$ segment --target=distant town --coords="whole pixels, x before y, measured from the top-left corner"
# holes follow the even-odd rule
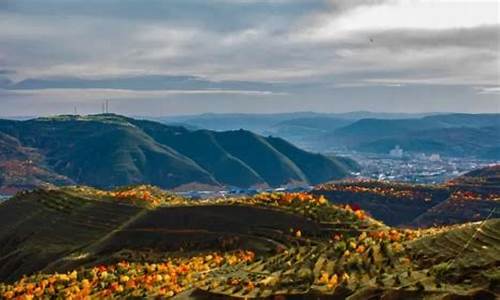
[[[355,177],[379,180],[388,180],[427,184],[428,183],[441,183],[458,176],[471,170],[491,165],[498,164],[498,161],[492,160],[485,160],[474,158],[467,158],[443,157],[436,153],[427,154],[421,153],[407,153],[400,146],[396,145],[388,154],[372,154],[352,152],[340,153],[335,153],[338,155],[344,155],[352,158],[360,164],[361,168],[360,172],[355,174]]]
[[[421,153],[417,154],[411,153],[407,153],[400,146],[396,145],[388,154],[372,154],[353,152],[334,153],[338,156],[346,156],[352,158],[361,165],[361,170],[352,174],[352,178],[363,179],[405,182],[419,184],[435,184],[442,183],[472,170],[500,163],[498,161],[490,160],[484,160],[473,158],[465,158],[443,157],[435,153],[427,154]],[[216,197],[227,197],[241,195],[252,195],[263,192],[293,192],[302,191],[306,192],[312,190],[313,186],[306,185],[296,186],[285,186],[277,188],[262,189],[254,188],[242,189],[244,188],[231,188],[226,190],[216,191],[199,191],[179,192],[182,196],[202,199]]]
[[[396,145],[388,154],[372,154],[353,152],[336,152],[335,155],[353,158],[361,167],[360,171],[352,173],[352,178],[361,179],[396,181],[406,182],[420,184],[432,184],[441,183],[461,175],[471,170],[493,165],[498,164],[498,161],[488,160],[484,160],[473,158],[465,158],[443,157],[436,153],[428,154],[417,154],[405,152],[400,146]],[[314,187],[310,185],[290,185],[276,188],[245,188],[231,187],[219,190],[193,190],[186,192],[176,192],[177,194],[194,199],[205,199],[219,197],[249,196],[264,192],[304,192],[311,191]],[[0,202],[6,200],[11,196],[0,195]]]

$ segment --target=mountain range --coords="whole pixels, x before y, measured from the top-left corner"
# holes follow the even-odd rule
[[[382,119],[363,119],[344,127],[337,129],[322,138],[322,142],[326,145],[347,147],[364,152],[387,153],[396,145],[400,145],[404,149],[411,152],[433,153],[439,153],[443,155],[459,157],[464,156],[477,156],[483,158],[494,155],[495,150],[500,146],[500,114],[448,114],[412,119],[386,120]]]
[[[198,187],[209,188],[225,186],[244,187],[272,187],[290,184],[304,185],[315,184],[347,176],[356,164],[346,158],[330,158],[302,150],[280,138],[264,137],[245,130],[218,132],[207,130],[190,130],[183,127],[166,125],[151,121],[134,119],[111,114],[83,116],[68,115],[22,121],[0,120],[0,147],[2,147],[0,183],[4,192],[10,192],[43,183],[68,184],[82,184],[105,188],[123,185],[146,183],[166,188],[189,188]]]
[[[350,124],[358,120],[367,118],[390,119],[396,119],[417,118],[435,114],[433,113],[420,113],[416,114],[404,113],[381,113],[365,111],[358,111],[342,113],[328,113],[306,112],[247,114],[249,113],[208,113],[197,115],[171,116],[161,117],[141,117],[168,124],[180,124],[193,127],[221,131],[243,129],[253,131],[260,134],[275,135],[281,130],[290,127],[297,129],[305,129],[312,133],[315,129],[326,130],[326,131]]]
[[[461,114],[457,113],[447,114],[401,114],[357,112],[338,114],[303,113],[275,114],[207,114],[196,116],[158,118],[159,122],[182,124],[193,127],[220,130],[237,129],[241,128],[255,131],[262,134],[275,136],[283,138],[302,148],[320,152],[347,150],[371,153],[387,153],[397,145],[408,152],[429,154],[438,153],[444,156],[459,157],[475,157],[483,159],[500,160],[500,114]]]

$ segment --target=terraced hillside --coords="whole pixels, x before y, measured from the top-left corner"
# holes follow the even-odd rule
[[[442,225],[453,223],[460,223],[464,220],[473,221],[481,220],[490,215],[493,219],[500,217],[500,166],[496,165],[472,171],[451,181],[447,184],[451,192],[447,200],[433,207],[417,218],[413,221],[413,225],[420,226]]]
[[[449,182],[449,184],[455,186],[460,186],[464,187],[475,188],[481,191],[486,191],[490,190],[493,191],[497,191],[500,186],[500,165],[493,165],[488,167],[477,169],[469,172]]]
[[[408,224],[416,218],[447,199],[450,195],[450,189],[446,186],[432,185],[414,185],[402,183],[371,181],[357,181],[353,182],[339,182],[320,185],[312,193],[325,195],[332,203],[343,204],[348,204],[360,207],[372,214],[376,218],[382,220],[389,225],[396,226]]]
[[[203,248],[211,246],[215,248],[220,240],[237,238],[246,243],[255,243],[255,250],[266,250],[273,249],[280,244],[278,240],[264,238],[266,235],[279,236],[294,226],[308,234],[317,235],[328,234],[332,222],[343,220],[364,226],[368,226],[365,220],[361,221],[353,214],[345,210],[334,208],[325,211],[314,205],[306,206],[297,204],[280,207],[280,195],[277,199],[266,198],[238,199],[203,202],[195,202],[176,197],[157,189],[146,187],[139,187],[132,190],[118,190],[111,192],[104,192],[89,188],[66,188],[54,190],[37,190],[33,192],[19,194],[0,206],[0,279],[7,280],[17,278],[22,274],[29,273],[43,269],[58,270],[66,266],[74,266],[71,259],[58,259],[62,257],[86,256],[82,262],[101,260],[103,252],[106,256],[122,249],[141,248],[170,250]],[[258,231],[263,237],[251,234]],[[282,201],[291,201],[294,197]]]
[[[415,185],[406,183],[375,181],[346,181],[334,182],[317,186],[313,192],[317,195],[324,195],[330,202],[338,204],[347,204],[364,209],[374,217],[389,225],[396,226],[408,226],[425,227],[454,224],[482,220],[491,214],[493,218],[500,217],[500,184],[498,184],[499,170],[498,165],[484,169],[476,170],[442,185]]]
[[[386,240],[375,235],[362,233],[350,241],[347,247],[341,242],[330,244],[319,243],[306,247],[293,247],[289,250],[266,259],[254,262],[241,268],[212,272],[210,277],[198,285],[199,289],[209,292],[203,296],[209,299],[211,294],[225,295],[238,298],[265,298],[272,295],[301,296],[306,295],[311,299],[332,297],[354,299],[421,299],[427,297],[434,299],[495,299],[500,289],[498,268],[500,261],[500,220],[496,219],[479,224],[469,224],[450,229],[435,230],[417,233],[406,230],[406,235],[395,235]],[[251,282],[257,282],[259,287],[252,287]],[[347,254],[351,250],[354,254]]]
[[[43,297],[83,298],[170,297],[181,299],[250,298],[266,299],[287,298],[315,299],[319,298],[350,299],[411,299],[415,298],[450,299],[461,297],[492,299],[500,292],[498,268],[500,259],[500,219],[465,225],[417,230],[391,228],[369,217],[356,207],[332,205],[324,197],[301,193],[260,194],[254,197],[199,200],[184,199],[147,185],[107,191],[84,187],[72,187],[23,193],[0,205],[0,242],[1,274],[0,293],[4,298]],[[19,281],[21,274],[29,275]]]
[[[2,203],[0,207],[0,217],[2,225],[0,229],[0,279],[7,280],[17,278],[21,275],[42,269],[55,260],[97,240],[109,233],[140,213],[143,209],[138,207],[91,200],[81,197],[77,197],[62,191],[55,192],[40,190],[33,193],[20,194],[9,200]]]

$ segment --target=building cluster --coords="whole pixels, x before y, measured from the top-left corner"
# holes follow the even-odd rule
[[[367,154],[353,154],[352,157],[361,165],[362,169],[356,176],[366,178],[381,180],[387,180],[404,181],[414,183],[441,183],[456,177],[471,170],[483,167],[493,163],[490,161],[480,160],[473,158],[454,158],[442,157],[438,154],[432,154],[428,155],[422,154],[412,154],[404,153],[402,148],[396,148],[387,155]]]

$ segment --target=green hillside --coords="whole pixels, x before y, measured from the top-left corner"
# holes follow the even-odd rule
[[[191,158],[210,173],[220,182],[236,186],[242,186],[263,185],[276,186],[293,182],[314,184],[325,181],[345,177],[352,168],[348,165],[327,158],[321,155],[311,153],[302,150],[278,138],[264,137],[245,130],[217,132],[205,130],[191,131],[180,128],[174,130],[158,123],[147,121],[136,121],[132,122],[142,129],[160,143],[169,145],[169,146]]]
[[[167,144],[180,153],[182,153],[191,158],[221,182],[229,185],[238,186],[251,186],[261,184],[265,182],[258,173],[238,158],[229,153],[218,143],[215,132],[206,130],[190,131],[180,127],[174,129],[154,122],[145,121],[141,121],[137,123],[144,131],[160,143]]]
[[[238,157],[249,166],[262,176],[264,180],[272,186],[277,186],[291,182],[303,183],[309,181],[303,172],[295,163],[292,157],[289,157],[287,152],[281,152],[272,146],[267,139],[247,131],[241,130],[239,131],[230,131],[217,134],[217,139],[224,149],[234,156]],[[306,153],[305,158],[311,160],[312,154]],[[322,174],[322,170],[318,170],[318,174]],[[327,158],[323,157],[323,161],[327,161]]]
[[[302,151],[291,145],[278,149],[271,145],[270,141],[280,145],[284,143],[273,139],[266,138],[247,131],[217,132],[203,130],[191,131],[184,128],[108,114],[89,116],[61,116],[23,121],[14,121],[0,120],[0,133],[11,138],[2,140],[3,147],[10,149],[22,149],[18,146],[27,147],[39,153],[38,165],[77,183],[106,188],[122,185],[146,183],[166,188],[173,188],[189,184],[204,186],[235,186],[240,187],[263,186],[277,186],[290,183],[303,184],[311,184],[343,177],[351,171],[346,164],[337,163],[323,156]],[[11,161],[8,157],[2,161]],[[310,167],[311,163],[318,168]]]
[[[209,174],[188,158],[174,151],[167,146],[159,144],[141,130],[124,119],[112,116],[82,119],[69,116],[51,119],[38,119],[22,122],[17,122],[15,128],[10,129],[5,126],[0,128],[18,138],[23,144],[37,149],[44,154],[46,164],[56,172],[65,175],[76,182],[101,187],[141,183],[145,182],[167,187],[176,186],[186,182],[197,182],[211,184],[216,184]]]
[[[283,153],[287,153],[289,158],[300,168],[312,184],[317,184],[333,179],[339,179],[345,177],[347,173],[340,173],[335,171],[339,165],[344,167],[347,170],[352,170],[356,169],[356,165],[345,165],[344,162],[348,164],[351,160],[339,157],[334,157],[329,160],[325,160],[323,155],[317,154],[311,154],[305,151],[295,147],[291,144],[284,140],[279,138],[268,138],[268,142],[279,151]],[[318,171],[320,171],[321,177],[317,177]]]

